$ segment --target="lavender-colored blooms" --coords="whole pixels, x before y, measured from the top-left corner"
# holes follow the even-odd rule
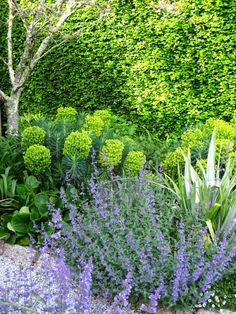
[[[77,307],[79,310],[81,314],[84,313],[85,310],[89,309],[90,305],[90,293],[92,282],[92,270],[93,266],[92,263],[92,258],[90,257],[88,262],[80,276],[80,282],[78,290],[79,298],[78,304]]]
[[[155,190],[145,177],[145,173],[141,173],[141,177],[123,180],[112,176],[112,182],[100,182],[97,171],[92,176],[90,182],[91,200],[83,203],[82,213],[76,207],[76,200],[70,195],[67,200],[62,192],[65,203],[65,208],[69,210],[71,225],[62,226],[60,243],[64,241],[67,256],[83,269],[89,256],[93,256],[94,265],[95,291],[104,293],[111,298],[119,289],[127,270],[133,274],[132,285],[134,293],[144,296],[148,295],[157,282],[165,281],[165,293],[155,289],[153,297],[157,301],[163,294],[172,304],[184,302],[198,302],[197,296],[193,301],[193,295],[198,295],[202,291],[206,292],[210,285],[221,278],[235,255],[236,248],[230,244],[231,239],[227,236],[218,247],[213,245],[206,247],[205,242],[206,229],[195,225],[187,225],[184,221],[176,226],[178,230],[175,246],[168,226],[170,222],[163,227],[164,216],[161,211],[163,206],[167,206],[163,198],[159,205],[161,194],[165,192],[159,189]],[[119,304],[113,307],[117,312],[122,311]],[[61,228],[55,228],[57,232]]]
[[[184,227],[182,223],[181,223],[179,227],[179,230],[180,242],[176,245],[177,249],[177,254],[176,252],[177,258],[176,256],[177,263],[175,272],[175,276],[173,284],[173,288],[172,297],[174,301],[177,301],[178,299],[181,288],[181,281],[183,277],[185,274],[185,244],[186,244],[184,232]]]
[[[155,314],[157,313],[158,303],[159,299],[160,301],[161,296],[164,292],[165,291],[163,278],[162,278],[160,283],[159,288],[156,289],[153,294],[152,293],[149,297],[150,302],[149,305],[144,305],[143,303],[140,307],[140,310],[151,314]]]
[[[117,295],[115,296],[113,304],[114,309],[114,313],[112,314],[118,313],[116,314],[122,313],[119,306],[127,307],[129,304],[128,299],[131,292],[132,287],[131,284],[132,280],[132,276],[131,273],[128,273],[124,281],[123,282],[123,288],[121,292]]]

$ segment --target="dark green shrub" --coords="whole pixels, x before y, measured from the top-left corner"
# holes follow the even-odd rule
[[[26,168],[30,170],[32,173],[36,175],[45,173],[50,168],[51,162],[51,157],[50,150],[44,146],[36,144],[31,146],[26,150],[26,152],[24,156],[24,160]]]
[[[194,125],[198,122],[203,122],[210,117],[218,117],[230,120],[235,109],[236,100],[234,91],[236,73],[232,70],[235,57],[235,38],[236,26],[234,20],[236,9],[233,1],[228,0],[224,1],[192,0],[170,2],[169,6],[142,0],[115,0],[108,18],[102,19],[92,27],[88,27],[77,40],[61,46],[45,58],[41,62],[35,70],[22,96],[20,107],[21,112],[32,112],[55,113],[57,108],[63,104],[92,111],[96,109],[110,108],[115,112],[123,115],[139,125],[154,131],[161,135],[180,134],[184,126]],[[15,50],[18,57],[22,42],[24,29],[21,24],[14,30],[15,36]],[[7,68],[3,63],[0,69],[0,75],[3,87],[7,88],[9,82]],[[79,24],[82,20],[93,21],[96,16],[92,11],[85,10],[84,14],[78,18]],[[1,42],[6,42],[6,23],[0,23],[0,34]],[[1,16],[7,18],[7,8],[6,1],[1,1]],[[0,49],[3,57],[7,55],[3,45]],[[74,18],[70,27],[75,28]]]

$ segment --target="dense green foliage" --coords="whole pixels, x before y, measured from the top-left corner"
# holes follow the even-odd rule
[[[235,1],[228,0],[222,1],[191,0],[170,2],[164,1],[160,4],[147,0],[114,0],[108,18],[102,19],[92,27],[86,28],[79,39],[60,47],[39,63],[29,82],[21,100],[21,112],[30,111],[48,113],[54,113],[59,106],[63,105],[92,110],[100,108],[109,107],[115,112],[126,115],[130,120],[138,122],[141,126],[155,131],[160,135],[166,135],[172,133],[179,133],[184,126],[194,124],[199,121],[203,121],[212,116],[217,116],[229,119],[236,107],[234,62],[235,56],[235,27],[234,19],[236,11]],[[92,21],[96,16],[89,10],[73,19],[70,27],[76,19]],[[19,52],[19,45],[22,40],[22,30],[18,27],[16,31],[16,56]],[[6,69],[3,65],[0,70],[0,75],[3,79],[2,86],[7,86],[7,76]],[[5,23],[0,23],[0,38],[4,41]],[[2,8],[6,4],[1,2],[0,11],[2,17]]]
[[[49,168],[51,164],[51,158],[50,151],[46,146],[36,144],[31,146],[26,150],[26,152],[24,156],[24,160],[26,168],[30,170],[32,173],[37,175],[40,174],[45,173]]]
[[[46,134],[46,132],[41,128],[37,126],[32,126],[24,129],[24,130],[22,133],[21,139],[21,143],[23,150],[25,150],[30,146],[36,144],[43,145],[45,140]]]

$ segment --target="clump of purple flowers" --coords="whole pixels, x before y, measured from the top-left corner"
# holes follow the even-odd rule
[[[202,227],[201,223],[179,214],[176,222],[176,216],[181,210],[169,194],[146,179],[144,174],[137,178],[126,178],[122,179],[114,177],[109,182],[99,181],[95,174],[90,181],[91,200],[83,203],[83,207],[79,209],[76,205],[80,198],[78,190],[78,199],[72,202],[70,196],[64,194],[64,207],[69,211],[70,223],[64,223],[60,243],[64,243],[66,254],[71,265],[79,265],[83,267],[90,256],[93,256],[94,292],[102,292],[110,298],[114,298],[122,287],[124,278],[128,271],[132,276],[132,299],[143,297],[150,302],[141,309],[154,314],[159,304],[176,306],[185,304],[194,305],[203,301],[198,297],[202,292],[205,296],[211,286],[230,270],[233,259],[236,255],[235,239],[228,234],[222,239],[218,239],[218,245],[207,242],[207,229]]]

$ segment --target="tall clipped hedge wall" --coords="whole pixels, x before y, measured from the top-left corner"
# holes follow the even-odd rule
[[[92,110],[109,107],[115,112],[125,115],[142,126],[154,131],[161,135],[177,133],[184,127],[206,119],[211,116],[217,116],[228,120],[236,108],[236,48],[236,0],[190,0],[172,1],[164,0],[160,2],[151,0],[114,0],[111,11],[108,17],[101,20],[94,26],[84,31],[80,38],[60,47],[46,58],[41,61],[32,76],[23,94],[21,101],[21,111],[40,111],[48,113],[54,112],[58,106],[63,105]],[[0,30],[1,41],[3,27],[1,23]]]

